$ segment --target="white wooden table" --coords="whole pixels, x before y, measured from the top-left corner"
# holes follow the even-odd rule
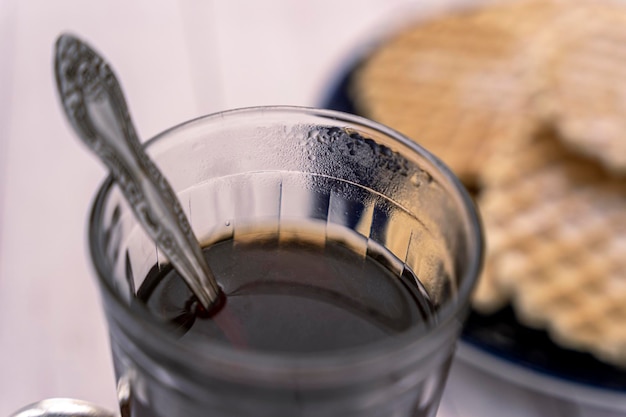
[[[453,3],[439,0],[263,0],[97,0],[0,0],[0,233],[0,415],[7,415],[26,404],[48,397],[73,397],[93,401],[114,410],[116,402],[106,329],[85,244],[88,212],[93,193],[107,172],[77,140],[66,123],[57,100],[52,69],[52,50],[57,35],[64,31],[72,31],[94,44],[113,64],[128,96],[133,115],[142,137],[147,138],[172,125],[203,114],[235,107],[268,104],[318,105],[335,73],[355,49],[373,36],[382,22],[407,15],[407,8],[425,11]],[[456,360],[439,412],[440,417],[541,416],[602,417],[618,414],[542,395],[540,385],[533,392]]]

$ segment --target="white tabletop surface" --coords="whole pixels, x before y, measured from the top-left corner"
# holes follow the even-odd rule
[[[271,104],[318,105],[341,63],[381,28],[382,23],[458,3],[438,0],[266,0],[262,2],[251,0],[0,0],[0,225],[0,416],[7,415],[26,404],[48,397],[72,397],[93,401],[114,410],[116,401],[106,328],[85,244],[88,209],[95,190],[106,174],[104,167],[77,140],[66,123],[57,100],[52,69],[53,44],[60,33],[68,30],[88,40],[112,62],[121,80],[141,136],[147,138],[172,125],[206,113],[243,106]],[[456,359],[438,414],[442,417],[539,416],[602,417],[620,414],[554,397],[539,383],[532,390]]]

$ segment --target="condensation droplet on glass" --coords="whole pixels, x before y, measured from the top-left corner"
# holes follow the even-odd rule
[[[410,180],[411,184],[415,187],[417,187],[421,186],[421,181],[420,176],[418,173],[414,173],[411,177]]]
[[[228,220],[225,222],[225,226],[229,227],[231,224],[230,220]]]

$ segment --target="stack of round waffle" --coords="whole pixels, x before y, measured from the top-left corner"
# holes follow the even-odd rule
[[[498,158],[489,164],[488,169],[493,176],[493,184],[487,183],[479,198],[488,242],[488,272],[480,284],[475,301],[477,306],[487,310],[510,298],[520,319],[528,325],[547,328],[556,341],[567,346],[591,351],[604,358],[626,364],[626,180],[609,175],[598,163],[568,151],[553,132],[546,131],[527,138],[501,151]]]
[[[474,297],[475,309],[489,313],[511,302],[521,323],[546,329],[557,343],[590,352],[607,361],[626,367],[626,8],[615,1],[522,0],[456,12],[411,26],[381,43],[360,67],[351,84],[354,101],[359,112],[405,133],[442,158],[468,186],[477,188],[477,202],[482,212],[487,240],[486,266]]]

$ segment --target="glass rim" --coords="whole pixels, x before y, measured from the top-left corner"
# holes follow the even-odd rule
[[[201,352],[191,344],[182,346],[146,311],[133,309],[124,301],[106,275],[113,274],[109,264],[101,255],[104,251],[100,244],[100,240],[96,238],[103,215],[103,209],[109,194],[116,184],[110,173],[98,189],[91,206],[88,229],[89,252],[103,298],[114,302],[115,314],[134,323],[155,340],[160,340],[156,347],[151,344],[151,350],[157,351],[175,363],[193,369],[203,368],[199,361],[233,365],[237,367],[237,372],[243,372],[254,378],[256,372],[269,373],[291,379],[294,370],[319,374],[335,368],[360,367],[364,363],[372,364],[372,360],[395,356],[400,352],[417,354],[419,346],[427,336],[442,331],[447,327],[458,324],[457,315],[468,308],[470,296],[482,267],[484,247],[484,242],[480,217],[472,199],[460,181],[445,164],[416,142],[389,127],[359,116],[338,111],[296,106],[255,106],[222,111],[202,116],[180,123],[165,130],[146,141],[143,146],[148,147],[186,128],[199,123],[210,123],[214,120],[270,112],[276,114],[304,114],[324,118],[335,123],[344,122],[374,130],[397,141],[425,159],[440,173],[448,184],[447,191],[455,193],[465,214],[463,224],[467,229],[467,233],[476,239],[475,244],[467,246],[473,252],[461,278],[456,298],[460,302],[447,302],[439,312],[437,323],[425,329],[417,326],[380,343],[376,342],[344,351],[324,351],[312,354],[302,354],[276,353],[234,349],[218,343],[203,345]]]

